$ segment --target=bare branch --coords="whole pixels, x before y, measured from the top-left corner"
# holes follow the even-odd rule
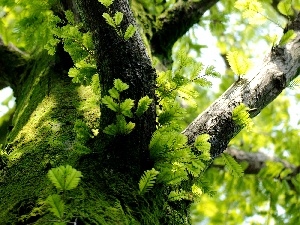
[[[288,162],[277,157],[270,157],[265,154],[261,152],[246,152],[238,149],[234,147],[230,146],[224,151],[226,152],[236,159],[237,162],[241,162],[246,161],[248,164],[248,166],[244,172],[247,174],[255,174],[259,173],[259,171],[265,167],[267,161],[270,161],[279,162],[283,165],[285,169],[290,169],[292,172],[292,174],[297,174],[299,171],[299,167],[296,166]]]
[[[296,38],[285,46],[280,48],[279,46],[272,48],[270,53],[265,59],[262,66],[258,67],[258,70],[243,77],[243,78],[236,82],[224,93],[207,109],[196,118],[183,132],[188,137],[189,143],[193,143],[199,134],[207,133],[211,136],[210,140],[211,146],[211,155],[215,157],[222,153],[226,148],[229,142],[242,128],[242,127],[234,123],[232,119],[232,112],[235,107],[243,103],[251,109],[249,113],[251,117],[255,117],[265,107],[276,98],[289,83],[299,74],[300,62],[300,31],[299,27],[300,25],[299,14],[298,16],[291,26],[297,34]]]
[[[178,1],[171,9],[167,11],[157,18],[158,23],[157,25],[157,29],[154,33],[151,40],[151,46],[153,50],[154,54],[162,55],[166,58],[170,57],[172,47],[175,42],[191,28],[194,24],[198,23],[202,15],[219,0],[210,0],[194,1],[190,0],[188,1]]]

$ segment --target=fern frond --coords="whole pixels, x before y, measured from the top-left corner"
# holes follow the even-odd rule
[[[118,134],[128,134],[134,129],[135,125],[135,124],[131,122],[127,123],[124,116],[122,115],[118,115],[117,114],[116,119],[117,117],[116,124],[118,130]]]
[[[216,71],[214,66],[208,66],[205,71],[205,75],[208,76],[219,78],[221,75],[220,73]]]
[[[114,0],[98,0],[98,2],[99,2],[105,6],[107,8],[112,4]]]
[[[50,205],[50,207],[49,209],[57,218],[62,219],[63,219],[65,206],[64,203],[61,198],[60,195],[56,194],[52,195],[51,195],[46,199],[46,203]]]
[[[127,40],[131,38],[134,34],[136,30],[136,27],[131,24],[127,27],[127,28],[124,35],[124,39]]]
[[[122,102],[120,104],[120,110],[123,115],[128,117],[131,118],[133,117],[133,115],[131,111],[131,110],[134,105],[134,100],[133,100],[129,98],[127,99],[126,99]]]
[[[61,167],[51,169],[48,173],[48,177],[57,189],[60,190],[64,191],[69,190],[76,188],[82,176],[81,172],[73,168],[69,165],[65,165],[67,166],[59,166]]]
[[[206,160],[210,160],[211,159],[210,155],[210,151],[211,145],[208,141],[210,137],[208,134],[202,134],[197,137],[194,143],[194,145],[201,153],[202,159]]]
[[[191,199],[191,197],[188,192],[187,192],[183,190],[174,190],[176,191],[171,191],[169,195],[168,194],[168,199],[171,201],[178,201],[184,199],[189,199],[187,200]]]
[[[232,156],[226,153],[222,153],[221,156],[225,164],[225,166],[234,177],[239,177],[243,176],[244,173],[242,168],[241,165],[236,162]]]
[[[129,85],[123,82],[119,79],[115,79],[114,82],[114,86],[117,90],[117,91],[121,92],[127,90],[129,87]]]
[[[119,110],[119,106],[114,100],[111,96],[104,96],[102,99],[102,103],[104,104],[110,109],[115,112],[118,112]]]
[[[151,104],[153,100],[148,97],[149,96],[145,96],[139,100],[136,112],[135,112],[138,117],[139,117],[148,109],[150,104]]]
[[[117,11],[114,16],[114,22],[117,26],[120,25],[121,21],[122,23],[123,17],[123,13],[118,11]]]
[[[139,182],[139,194],[142,195],[149,191],[154,186],[156,178],[159,173],[159,172],[153,168],[150,170],[145,171],[141,178]]]
[[[251,130],[253,126],[253,122],[251,118],[250,119],[249,109],[245,104],[241,103],[241,104],[234,108],[233,112],[231,113],[233,114],[232,118],[235,123],[243,127],[247,127],[245,128],[249,131]]]
[[[170,163],[162,162],[157,164],[157,167],[160,171],[158,178],[159,181],[173,186],[179,185],[182,181],[187,180],[188,180],[188,174],[186,168],[186,167],[183,163],[177,162]]]
[[[234,52],[229,52],[227,55],[227,59],[231,68],[234,73],[240,76],[246,74],[248,70],[249,70],[251,66],[251,62],[241,53],[237,51],[232,51]]]
[[[202,172],[204,168],[205,169],[206,166],[202,160],[196,159],[191,159],[191,163],[187,163],[186,166],[187,171],[192,175],[194,176],[192,177],[199,177],[201,174],[201,170]]]

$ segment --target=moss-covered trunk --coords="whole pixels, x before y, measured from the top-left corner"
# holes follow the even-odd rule
[[[125,224],[134,219],[128,214],[132,214],[135,218],[139,219],[142,210],[149,210],[144,206],[145,200],[137,199],[136,193],[137,183],[130,183],[131,177],[120,177],[103,168],[97,150],[92,147],[93,137],[91,129],[97,129],[99,124],[99,108],[98,97],[92,91],[90,87],[84,87],[73,84],[66,74],[67,68],[63,68],[68,60],[67,58],[56,60],[43,53],[36,60],[28,62],[28,66],[25,71],[23,83],[14,88],[17,101],[16,111],[13,120],[13,128],[9,135],[1,155],[0,182],[0,218],[1,224],[51,224],[56,218],[48,211],[48,207],[44,201],[47,196],[56,192],[54,187],[47,178],[46,174],[51,168],[68,164],[83,172],[83,178],[78,188],[68,194],[67,207],[65,211],[66,221],[73,221],[77,218],[78,224]],[[84,133],[89,136],[82,138]]]
[[[155,73],[144,45],[138,32],[127,41],[119,37],[101,16],[106,9],[96,1],[79,1],[80,12],[94,38],[97,65],[100,76],[101,96],[107,95],[109,90],[113,85],[113,80],[119,78],[130,86],[123,97],[135,100],[134,110],[140,98],[147,95],[154,100],[146,112],[142,117],[135,117],[131,120],[137,125],[130,135],[110,136],[102,132],[103,128],[112,123],[115,118],[116,114],[103,106],[100,101],[100,94],[95,94],[91,88],[73,84],[66,71],[72,66],[72,59],[62,50],[57,51],[56,56],[51,58],[47,53],[42,53],[30,60],[21,60],[21,68],[14,72],[15,76],[6,83],[13,87],[17,102],[16,110],[13,120],[13,128],[8,135],[7,143],[2,150],[0,164],[0,218],[1,224],[52,224],[57,218],[50,212],[45,200],[49,195],[58,192],[47,178],[47,173],[51,168],[68,164],[82,172],[83,177],[78,187],[66,194],[64,216],[65,222],[77,222],[77,224],[172,224],[172,220],[181,221],[182,215],[173,210],[166,202],[166,195],[159,188],[143,196],[138,195],[138,180],[145,169],[150,169],[153,165],[150,159],[148,147],[151,136],[155,129]],[[114,3],[112,12],[120,11],[124,12],[124,23],[121,29],[125,29],[130,24],[136,25],[127,1]],[[12,60],[9,66],[15,67]]]

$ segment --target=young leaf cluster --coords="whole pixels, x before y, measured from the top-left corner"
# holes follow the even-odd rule
[[[249,109],[245,104],[241,103],[241,104],[234,108],[233,112],[232,113],[232,118],[234,122],[242,127],[247,127],[245,128],[249,131],[251,130],[253,126],[253,122],[250,117],[249,110]]]
[[[244,75],[250,70],[251,64],[250,60],[245,57],[245,55],[238,51],[232,51],[234,52],[229,52],[227,55],[227,59],[230,66],[232,70],[235,74],[239,76]]]
[[[118,11],[113,15],[112,14],[109,9],[109,8],[113,2],[113,0],[97,0],[108,9],[108,13],[103,13],[102,15],[105,20],[107,24],[114,28],[114,29],[119,36],[124,38],[125,40],[129,40],[134,34],[136,30],[136,27],[131,24],[129,25],[124,33],[123,32],[120,26],[122,21],[123,21],[123,13]]]
[[[160,128],[154,133],[149,145],[151,157],[155,160],[155,168],[160,172],[157,178],[158,182],[163,183],[170,187],[173,192],[171,192],[171,199],[174,199],[175,194],[179,194],[178,199],[182,199],[183,194],[188,193],[189,198],[196,197],[200,192],[198,188],[196,192],[197,183],[207,166],[211,161],[210,152],[210,143],[208,143],[209,135],[205,134],[198,136],[193,147],[187,144],[187,137],[177,131],[166,128]],[[199,186],[200,190],[201,186]]]
[[[58,220],[59,221],[54,224],[66,224],[66,219],[67,219],[65,215],[66,205],[64,200],[64,196],[66,191],[71,190],[77,187],[80,180],[82,176],[81,172],[73,168],[69,165],[66,165],[51,169],[48,173],[48,177],[52,183],[63,196],[56,194],[51,195],[46,199],[46,203],[49,205],[49,209]]]
[[[241,11],[242,11],[242,16],[250,21],[249,22],[249,23],[254,24],[261,24],[265,22],[267,18],[268,17],[264,16],[264,10],[260,1],[256,0],[239,0],[235,2],[235,7]]]
[[[105,133],[109,135],[115,135],[128,134],[134,129],[135,125],[132,121],[127,123],[125,118],[133,118],[134,114],[139,117],[147,110],[152,101],[148,96],[145,96],[139,100],[137,108],[133,114],[132,110],[134,106],[134,100],[128,98],[121,102],[120,93],[128,89],[130,86],[123,82],[119,79],[114,80],[114,81],[114,87],[109,90],[109,96],[105,96],[102,98],[102,102],[108,108],[116,113],[116,122],[107,126],[103,131]]]
[[[191,200],[197,198],[203,193],[211,193],[211,189],[203,187],[200,181],[203,177],[203,173],[211,162],[210,151],[209,135],[205,134],[199,135],[192,146],[187,143],[187,137],[180,133],[181,129],[177,122],[183,117],[185,111],[181,104],[187,103],[192,106],[197,106],[194,100],[198,94],[195,88],[197,85],[202,87],[210,86],[211,82],[207,78],[208,76],[215,77],[220,77],[219,73],[215,71],[214,67],[210,66],[205,69],[203,65],[195,61],[190,57],[187,57],[186,51],[182,49],[177,53],[175,62],[171,70],[164,71],[159,73],[157,79],[157,88],[156,92],[159,104],[158,111],[158,117],[159,129],[153,135],[149,147],[151,156],[155,163],[155,168],[160,172],[157,177],[157,182],[165,184],[168,188],[170,201],[185,199]]]
[[[92,40],[91,34],[88,32],[83,33],[83,23],[76,23],[74,17],[73,13],[70,11],[65,11],[66,21],[63,21],[57,17],[53,16],[55,20],[51,24],[51,33],[52,37],[45,46],[45,47],[50,55],[54,55],[57,44],[61,41],[64,45],[64,50],[69,53],[73,61],[75,66],[69,70],[68,74],[72,79],[73,83],[79,83],[85,85],[90,85],[94,76],[97,76],[97,71],[95,62],[94,57],[94,46]],[[64,24],[63,26],[60,24]]]
[[[204,66],[200,63],[194,61],[191,57],[187,57],[187,54],[185,50],[182,49],[178,51],[175,62],[172,69],[158,73],[157,82],[158,87],[156,91],[159,101],[160,108],[158,111],[158,121],[161,126],[169,124],[173,121],[180,119],[185,112],[183,108],[178,104],[178,99],[182,103],[195,107],[197,106],[195,99],[199,93],[195,89],[196,85],[204,87],[211,86],[211,82],[206,78],[209,76],[215,77],[219,77],[221,75],[217,72],[216,72],[213,66],[209,66],[204,71]]]

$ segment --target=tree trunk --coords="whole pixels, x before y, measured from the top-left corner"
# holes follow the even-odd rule
[[[0,224],[51,224],[55,219],[45,203],[47,196],[57,192],[46,176],[50,168],[68,164],[81,171],[83,175],[82,180],[77,188],[67,194],[66,200],[68,204],[65,210],[65,221],[82,224],[186,224],[186,203],[182,201],[173,205],[167,201],[166,190],[157,185],[152,192],[142,196],[138,195],[138,179],[144,170],[152,167],[148,149],[148,144],[155,127],[156,116],[155,111],[155,74],[146,50],[138,33],[127,41],[121,38],[105,21],[101,14],[107,10],[97,1],[91,0],[81,1],[77,0],[80,14],[94,38],[98,71],[100,76],[101,96],[105,96],[113,85],[113,80],[119,78],[130,86],[123,98],[135,99],[135,107],[139,99],[147,95],[154,100],[145,115],[140,118],[132,118],[136,125],[133,132],[126,136],[113,137],[102,133],[103,128],[112,123],[115,117],[114,113],[99,103],[99,96],[95,95],[90,87],[84,87],[72,83],[66,72],[73,65],[70,57],[59,47],[54,58],[43,52],[34,59],[27,60],[15,49],[3,47],[0,41],[0,87],[12,86],[18,102],[13,120],[13,126],[0,157]],[[238,82],[187,128],[184,132],[192,143],[198,134],[207,133],[211,134],[212,154],[217,157],[226,147],[228,142],[241,128],[232,122],[231,113],[234,107],[243,102],[252,108],[251,116],[255,116],[287,86],[290,80],[297,76],[299,66],[298,37],[285,48],[275,48],[269,58],[267,64],[256,77]],[[136,25],[127,1],[115,1],[111,9],[113,13],[119,11],[124,13],[124,22],[121,29],[125,30],[129,24]],[[265,76],[271,67],[276,71],[268,76]],[[269,82],[265,89],[259,86],[264,82]],[[100,134],[92,133],[93,129],[100,129]],[[299,28],[294,28],[299,34]],[[255,84],[256,89],[251,88]]]

